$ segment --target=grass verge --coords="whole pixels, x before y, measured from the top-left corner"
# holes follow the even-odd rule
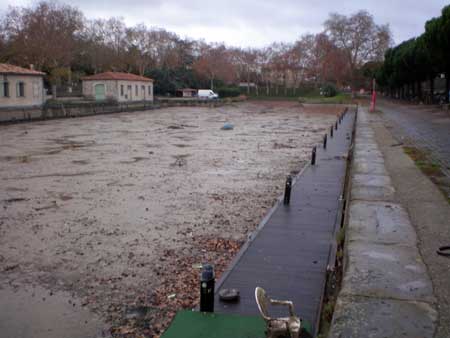
[[[325,338],[328,336],[337,300],[340,287],[342,282],[343,274],[344,253],[345,235],[345,226],[340,228],[336,236],[337,248],[335,264],[334,269],[333,269],[327,273],[327,279],[323,302],[320,323],[319,332],[316,338]]]
[[[261,101],[298,101],[298,97],[296,96],[267,96],[263,95],[257,96],[251,95],[253,96],[248,96],[249,101],[250,100]]]
[[[450,182],[442,171],[440,165],[434,161],[430,160],[426,153],[415,147],[409,146],[404,146],[403,149],[406,154],[413,160],[416,165],[423,173],[429,177],[431,181],[435,184],[444,195],[448,203],[450,203]]]
[[[305,96],[299,97],[299,102],[301,103],[314,104],[350,104],[355,102],[352,98],[350,93],[340,93],[333,97],[325,97],[318,95]]]

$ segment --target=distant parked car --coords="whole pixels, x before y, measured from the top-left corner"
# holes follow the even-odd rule
[[[208,89],[199,89],[198,92],[198,98],[201,99],[218,99],[219,97],[219,95],[212,90]]]

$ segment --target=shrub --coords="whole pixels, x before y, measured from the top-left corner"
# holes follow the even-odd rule
[[[337,95],[337,91],[336,87],[332,84],[328,83],[321,87],[321,95],[325,97],[333,97]]]
[[[240,95],[241,94],[239,88],[233,87],[221,87],[223,88],[218,88],[217,91],[219,98],[234,97],[236,97]]]

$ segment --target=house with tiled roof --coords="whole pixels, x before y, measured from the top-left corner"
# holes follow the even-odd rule
[[[84,96],[100,101],[109,99],[113,99],[120,102],[133,101],[153,101],[153,80],[149,78],[129,73],[115,72],[105,72],[81,78],[82,82],[82,91]]]
[[[45,97],[43,80],[45,73],[37,71],[33,69],[24,68],[10,64],[0,63],[0,108],[11,108],[34,107],[42,106],[45,101]]]

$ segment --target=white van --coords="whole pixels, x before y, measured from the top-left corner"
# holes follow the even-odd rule
[[[198,98],[201,99],[217,99],[219,98],[218,94],[213,91],[209,89],[199,89],[198,92]]]

